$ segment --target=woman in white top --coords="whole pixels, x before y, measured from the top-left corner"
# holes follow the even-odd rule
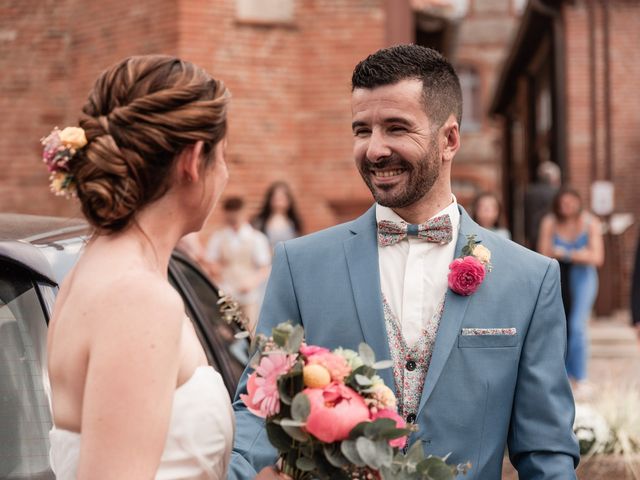
[[[181,237],[202,227],[225,187],[228,176],[225,160],[226,112],[229,95],[224,85],[196,66],[173,57],[156,55],[131,57],[106,70],[97,81],[84,108],[79,127],[53,132],[45,141],[44,159],[52,173],[52,188],[59,193],[77,195],[85,217],[95,230],[79,262],[61,287],[49,329],[48,352],[54,426],[51,435],[51,462],[58,479],[225,479],[233,439],[234,421],[229,399],[219,374],[209,366],[178,294],[168,283],[167,271],[170,254]],[[257,478],[276,477],[271,469],[265,469]]]

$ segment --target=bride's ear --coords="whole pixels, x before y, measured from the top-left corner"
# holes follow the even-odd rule
[[[194,183],[198,181],[202,171],[201,167],[204,160],[203,153],[203,149],[204,145],[203,141],[199,140],[194,144],[187,147],[180,153],[177,162],[177,173],[179,181],[190,182]]]

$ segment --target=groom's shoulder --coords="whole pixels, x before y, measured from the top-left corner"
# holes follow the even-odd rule
[[[498,262],[517,267],[520,272],[524,270],[532,273],[537,272],[544,275],[549,268],[554,262],[551,258],[544,256],[521,245],[515,242],[488,230],[483,230],[484,245],[492,252],[492,264]]]
[[[353,236],[352,227],[356,220],[337,225],[285,242],[286,249],[290,252],[296,252],[309,253],[320,249],[323,250],[339,246],[341,247],[343,241]]]

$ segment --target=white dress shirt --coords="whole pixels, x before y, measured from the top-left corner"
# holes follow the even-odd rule
[[[422,331],[435,314],[448,288],[447,280],[449,265],[454,258],[456,244],[460,223],[460,214],[455,196],[451,204],[433,217],[449,214],[452,226],[453,241],[444,245],[425,241],[411,236],[391,246],[378,246],[380,275],[382,292],[392,310],[400,322],[403,335],[409,347],[413,346],[419,339]],[[376,221],[387,220],[397,222],[405,221],[390,208],[376,205]]]

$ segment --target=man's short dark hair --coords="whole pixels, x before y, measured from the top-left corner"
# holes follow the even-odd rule
[[[428,117],[438,127],[442,126],[450,114],[454,115],[460,125],[462,114],[462,96],[459,79],[453,67],[448,60],[435,50],[418,45],[406,44],[382,49],[370,55],[355,67],[352,77],[352,91],[359,88],[371,89],[382,86],[391,85],[403,80],[412,79],[422,80],[423,86],[423,97]]]
[[[241,210],[244,206],[244,201],[241,197],[233,196],[226,199],[223,205],[223,210],[227,212],[235,212]]]

